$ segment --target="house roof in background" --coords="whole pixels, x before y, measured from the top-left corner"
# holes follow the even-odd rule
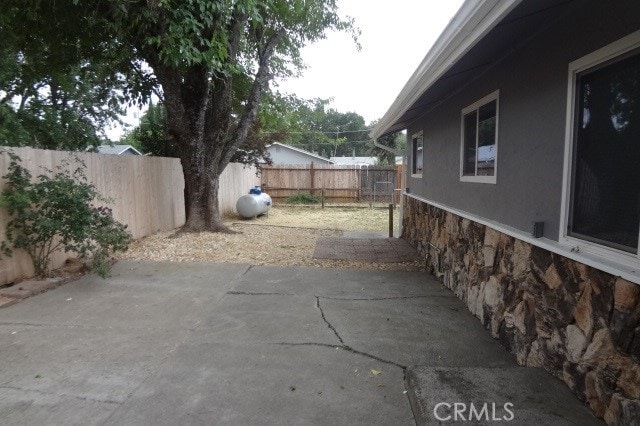
[[[370,133],[373,139],[404,129],[431,108],[434,108],[453,94],[463,89],[468,84],[530,38],[531,34],[541,31],[561,13],[569,8],[572,2],[564,0],[466,0],[412,75],[385,114]]]
[[[285,144],[278,142],[273,142],[272,144],[267,146],[267,148],[274,146],[282,147],[291,150],[308,156],[312,158],[322,160],[329,163],[333,163],[333,161],[327,158],[311,152]]]
[[[330,159],[337,165],[376,165],[378,161],[378,157],[361,157],[346,156],[342,157],[331,157]]]
[[[120,155],[128,151],[132,151],[136,155],[144,155],[131,145],[101,145],[97,147],[97,152],[101,154],[109,154]]]
[[[490,161],[495,160],[496,156],[496,146],[494,145],[489,145],[487,146],[482,146],[478,147],[478,161]]]

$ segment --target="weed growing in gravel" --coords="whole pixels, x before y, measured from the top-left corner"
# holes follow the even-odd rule
[[[322,200],[321,196],[316,196],[311,194],[307,192],[299,192],[285,199],[285,204],[319,204]]]

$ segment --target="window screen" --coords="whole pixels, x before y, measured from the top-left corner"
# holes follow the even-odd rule
[[[495,167],[497,147],[497,131],[496,127],[497,119],[497,100],[494,99],[470,110],[465,108],[463,119],[463,130],[462,176],[495,176]]]
[[[463,175],[472,176],[476,175],[476,133],[477,111],[474,111],[464,116],[464,142],[463,165]]]
[[[423,144],[423,138],[422,134],[417,134],[412,137],[412,174],[417,175],[421,175],[423,171],[423,153],[424,149]]]
[[[576,117],[575,122],[570,215],[567,234],[580,238],[632,253],[637,253],[640,217],[640,53],[636,51],[625,56],[578,74],[576,81]]]

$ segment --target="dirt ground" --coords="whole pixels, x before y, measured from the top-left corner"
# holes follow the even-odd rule
[[[226,219],[233,223],[259,225],[268,225],[301,228],[307,228],[346,231],[379,232],[385,232],[388,228],[388,210],[379,208],[372,209],[364,205],[354,205],[358,207],[327,207],[323,209],[315,206],[309,207],[275,207],[270,210],[268,215],[264,215],[252,220],[244,220],[236,216],[230,216]]]
[[[243,220],[236,216],[228,216],[225,221],[232,229],[241,232],[237,234],[204,233],[194,234],[177,234],[173,231],[160,233],[144,238],[133,243],[128,251],[118,256],[123,259],[155,260],[162,261],[199,261],[249,263],[257,265],[308,266],[343,268],[359,268],[405,270],[419,270],[422,266],[414,262],[400,263],[368,263],[312,259],[317,237],[322,236],[341,236],[343,231],[384,232],[388,227],[388,211],[381,209],[357,208],[341,208],[273,207],[267,215],[251,220]]]

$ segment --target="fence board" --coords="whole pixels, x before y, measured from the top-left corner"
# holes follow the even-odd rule
[[[95,185],[99,193],[113,201],[110,205],[117,220],[128,225],[128,229],[136,239],[156,232],[174,229],[185,224],[184,179],[180,160],[173,158],[85,153],[72,153],[61,151],[40,150],[29,148],[4,148],[10,149],[21,157],[23,166],[35,176],[44,173],[44,168],[51,170],[70,156],[76,156],[87,165],[86,173],[89,181]],[[223,172],[220,178],[219,200],[221,214],[234,212],[237,199],[252,187],[260,184],[255,168],[232,163]],[[4,257],[0,259],[0,285],[34,275],[30,257],[25,253],[17,250],[12,257]],[[8,172],[9,160],[7,154],[0,154],[0,188],[5,183],[2,177]],[[0,209],[0,240],[6,239],[5,226],[9,219],[6,209]],[[70,254],[59,252],[52,255],[52,267],[57,268],[63,265]]]
[[[243,164],[237,163],[231,163],[225,169],[221,175],[218,196],[219,194],[219,205],[221,214],[237,213],[236,208],[237,199],[242,195],[247,194],[251,188],[260,185],[260,178],[257,176],[255,167],[249,167]]]
[[[127,225],[134,238],[140,238],[154,232],[170,230],[183,225],[185,221],[184,198],[184,182],[181,165],[178,159],[156,157],[126,156],[86,153],[72,153],[61,151],[39,150],[28,148],[9,148],[22,158],[22,164],[35,176],[46,173],[42,167],[52,170],[59,164],[71,156],[76,156],[87,165],[86,173],[89,181],[95,185],[99,193],[113,200],[110,206],[116,219]],[[30,259],[26,253],[16,251],[13,256],[0,258],[0,285],[34,275]],[[0,209],[0,239],[5,240],[5,226],[9,218],[5,209]],[[69,255],[59,251],[52,257],[52,267],[61,267]],[[0,176],[6,175],[10,159],[3,153],[0,157]],[[4,186],[4,180],[0,178],[0,185]]]
[[[272,165],[262,167],[261,178],[262,186],[267,191],[274,201],[281,201],[298,192],[309,192],[316,196],[324,193],[326,199],[330,201],[345,201],[349,202],[364,201],[373,201],[374,190],[380,191],[375,184],[382,181],[391,183],[385,193],[386,199],[394,201],[394,189],[400,188],[396,166],[365,167],[326,165]]]

